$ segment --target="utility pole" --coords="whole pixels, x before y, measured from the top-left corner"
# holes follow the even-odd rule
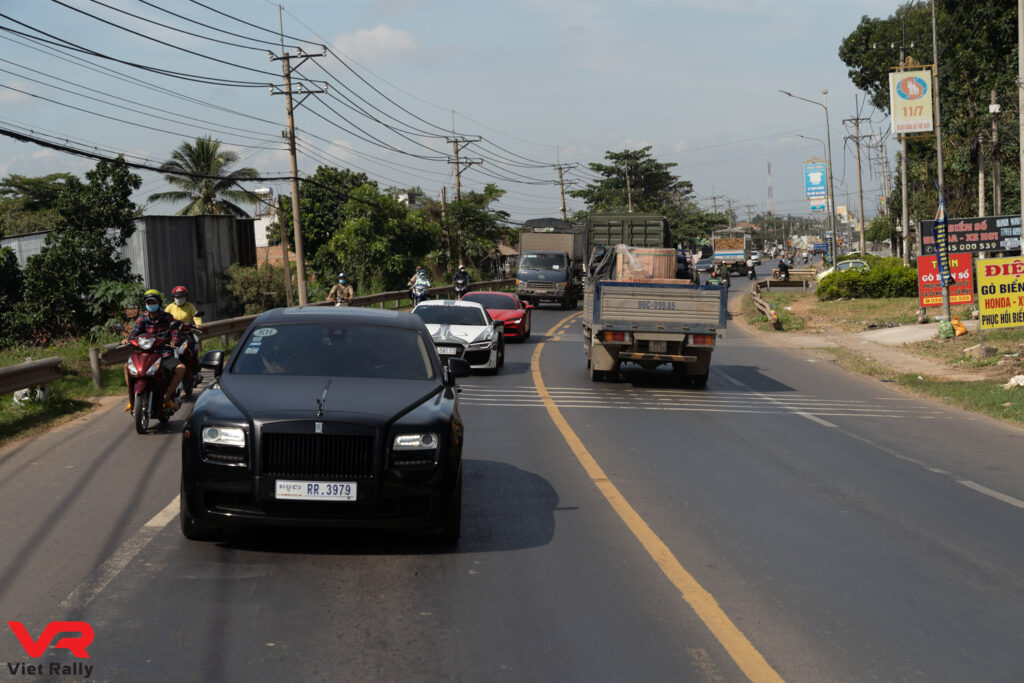
[[[937,47],[937,38],[935,0],[931,1],[932,38],[933,42],[933,57],[934,71],[933,78],[935,117],[936,147],[937,157],[937,175],[939,188],[940,202],[942,201],[944,189],[944,180],[942,146],[942,136],[939,79],[939,65]],[[942,310],[945,320],[951,320],[950,295],[948,282],[943,282],[942,291]]]
[[[442,225],[444,229],[446,242],[446,251],[449,270],[451,266],[453,260],[450,225],[447,219],[447,190],[446,186],[441,186],[441,215]]]
[[[852,121],[854,125],[856,146],[857,170],[859,205],[860,235],[860,250],[862,255],[866,253],[866,240],[865,236],[866,228],[865,223],[861,165],[859,124],[861,120],[869,121],[869,118],[856,116],[844,120],[844,123]],[[855,107],[859,108],[857,101],[855,95]]]
[[[569,169],[576,167],[578,164],[558,164],[554,167],[558,170],[558,183],[560,188],[561,202],[561,211],[563,220],[567,222],[567,211],[565,197],[565,185],[563,177],[563,171]]]
[[[474,159],[464,158],[460,159],[460,142],[464,145],[474,142],[479,142],[482,138],[476,137],[471,139],[463,137],[445,138],[448,143],[453,144],[454,154],[453,159],[449,159],[449,163],[453,163],[455,167],[455,201],[461,201],[461,181],[460,183],[461,172],[473,164],[482,164],[484,159]]]
[[[989,107],[989,111],[992,116],[992,136],[993,180],[993,206],[995,215],[1001,215],[1001,185],[999,145],[1000,147],[998,125],[999,121],[1000,105],[997,101],[997,94],[994,88],[991,92],[991,103]],[[984,216],[984,212],[978,215]]]
[[[985,181],[984,162],[983,135],[979,133],[977,139],[977,155],[978,177],[978,216],[985,216]]]
[[[325,82],[322,89],[312,90],[306,88],[300,83],[297,90],[293,92],[291,74],[308,59],[326,55],[326,47],[321,55],[311,55],[298,48],[293,56],[283,50],[283,19],[281,19],[281,9],[279,5],[279,19],[282,23],[281,29],[282,39],[282,56],[270,53],[270,61],[281,61],[285,83],[283,87],[270,85],[271,95],[286,95],[287,130],[281,134],[288,140],[290,159],[293,223],[295,243],[298,297],[300,306],[308,303],[306,288],[303,237],[302,237],[294,120],[293,111],[311,94],[323,93],[328,90]],[[292,94],[301,95],[298,103],[293,103]],[[299,60],[293,65],[290,59],[294,58]]]
[[[1018,93],[1018,112],[1024,111],[1024,87],[1020,87],[1024,84],[1024,0],[1018,0],[1017,4],[1018,50],[1018,73],[1016,82]],[[1024,168],[1024,116],[1020,116],[1018,133],[1019,137],[1019,145],[1018,168]],[[1024,206],[1024,172],[1020,172],[1020,186],[1022,201],[1021,206]]]
[[[293,299],[291,287],[291,280],[290,263],[288,257],[288,247],[286,230],[284,226],[282,218],[283,214],[283,203],[280,195],[278,195],[275,211],[279,227],[282,251],[282,261],[286,298],[286,303],[289,308],[293,306]]]
[[[631,185],[629,171],[627,165],[626,174],[627,200],[628,213],[632,213],[633,211],[631,193]]]
[[[729,227],[732,228],[733,226],[733,220],[732,205],[731,198],[727,198],[728,206],[728,213]]]

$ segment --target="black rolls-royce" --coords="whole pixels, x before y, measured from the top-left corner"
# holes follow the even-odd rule
[[[442,366],[423,321],[412,314],[356,308],[311,307],[268,310],[253,322],[227,360],[219,350],[206,353],[201,364],[214,372],[217,379],[199,398],[182,434],[181,526],[185,536],[194,540],[216,540],[228,526],[248,524],[423,529],[450,543],[458,539],[461,522],[461,457],[463,426],[459,414],[455,379],[471,373],[467,362],[454,358]]]

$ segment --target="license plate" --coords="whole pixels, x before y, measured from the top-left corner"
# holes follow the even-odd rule
[[[357,482],[297,481],[292,480],[276,480],[275,499],[298,500],[310,500],[355,501],[357,492]]]
[[[437,351],[439,355],[457,355],[458,350],[454,347],[437,347]]]
[[[667,341],[649,341],[649,352],[654,353],[665,353],[667,350]]]

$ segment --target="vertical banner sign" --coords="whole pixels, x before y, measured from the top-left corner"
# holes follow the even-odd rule
[[[894,71],[889,74],[890,94],[890,110],[892,114],[892,132],[897,134],[930,132],[934,131],[932,96],[931,90],[932,74],[929,68],[915,70]]]
[[[805,193],[806,199],[816,199],[827,197],[826,177],[826,163],[820,161],[812,160],[804,163]]]
[[[980,327],[984,329],[1024,326],[1024,259],[1018,256],[1014,257],[981,260],[978,264]]]
[[[948,226],[944,209],[945,203],[944,197],[940,197],[940,204],[932,230],[935,247],[935,252],[940,280],[940,286],[952,284],[949,258],[948,241]]]
[[[827,250],[824,255],[824,260],[831,265],[831,256],[834,252],[833,241],[834,238],[830,232],[826,237]]]
[[[951,254],[949,257],[951,272],[954,282],[950,289],[950,305],[969,305],[974,303],[975,299],[972,272],[972,254]],[[919,294],[919,303],[922,308],[927,307],[938,306],[942,304],[941,282],[935,255],[927,255],[918,257],[917,261]]]

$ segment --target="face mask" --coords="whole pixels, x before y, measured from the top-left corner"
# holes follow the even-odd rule
[[[179,305],[179,306],[183,305],[186,301],[187,300],[183,297],[175,297],[174,300],[175,304]]]
[[[159,304],[146,304],[146,310],[152,313],[157,312],[159,308]]]
[[[340,284],[344,284],[345,282],[345,280],[343,279],[339,279],[338,282]]]

